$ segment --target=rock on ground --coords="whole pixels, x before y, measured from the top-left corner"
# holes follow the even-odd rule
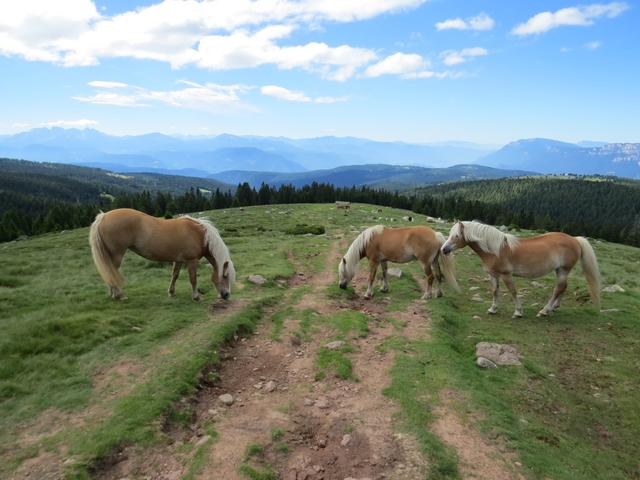
[[[258,285],[262,285],[266,283],[266,280],[262,275],[254,274],[247,277],[248,281],[254,284]]]
[[[476,357],[483,357],[493,362],[498,365],[521,365],[520,356],[516,348],[511,345],[486,342],[479,342],[476,346]]]
[[[497,368],[497,366],[495,363],[488,359],[483,357],[478,357],[476,361],[476,363],[479,367],[484,368]]]
[[[610,293],[624,293],[625,289],[620,286],[621,285],[613,284],[602,289],[603,292]]]
[[[387,275],[393,277],[397,278],[401,278],[403,273],[401,269],[396,267],[392,267],[387,269]]]
[[[223,394],[218,397],[219,401],[225,405],[230,406],[234,403],[234,399],[232,395],[230,394]]]
[[[330,350],[336,350],[344,346],[345,344],[345,342],[341,340],[337,340],[326,344],[325,347],[326,348]]]

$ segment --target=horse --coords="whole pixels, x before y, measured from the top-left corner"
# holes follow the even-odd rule
[[[344,209],[345,211],[345,215],[348,215],[349,212],[351,207],[351,202],[343,201],[336,201],[335,204],[337,209]]]
[[[235,280],[235,269],[227,247],[211,222],[205,219],[197,219],[187,216],[174,219],[157,218],[135,210],[124,208],[98,214],[90,229],[89,239],[93,260],[100,276],[110,289],[110,294],[113,299],[127,299],[122,290],[124,280],[118,269],[128,249],[149,260],[174,263],[168,293],[171,297],[175,296],[175,285],[183,264],[187,266],[192,287],[192,300],[197,301],[201,300],[202,296],[197,288],[197,269],[200,258],[205,257],[213,267],[211,279],[221,297],[225,300],[229,298],[232,284]]]
[[[567,276],[580,258],[592,302],[598,306],[600,302],[600,275],[596,255],[588,240],[583,237],[574,237],[558,231],[528,238],[521,238],[505,233],[494,227],[475,221],[458,221],[452,226],[448,239],[441,249],[443,255],[449,255],[452,251],[468,246],[481,258],[485,269],[490,275],[492,288],[493,302],[487,313],[493,314],[497,313],[497,304],[499,284],[501,278],[512,295],[515,306],[514,318],[522,317],[522,305],[513,282],[512,276],[536,278],[555,271],[557,277],[555,288],[547,304],[538,312],[537,316],[548,316],[559,307],[561,297],[567,286]]]
[[[429,299],[433,297],[433,287],[434,279],[438,280],[438,287],[435,295],[439,297],[443,295],[441,287],[443,277],[449,285],[457,291],[458,287],[451,258],[440,255],[440,249],[446,240],[442,234],[424,226],[397,228],[388,228],[378,225],[365,229],[353,242],[339,264],[339,287],[345,289],[354,277],[358,263],[364,257],[368,257],[370,266],[368,288],[364,298],[369,299],[373,297],[373,286],[378,266],[382,265],[382,292],[387,292],[389,288],[387,277],[387,262],[406,263],[417,259],[421,263],[427,278],[427,286],[422,299]]]

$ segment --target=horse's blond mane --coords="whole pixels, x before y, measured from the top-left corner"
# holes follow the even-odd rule
[[[469,221],[465,222],[460,222],[463,226],[463,233],[465,241],[470,242],[474,242],[478,244],[479,248],[486,252],[499,256],[502,248],[505,244],[512,250],[516,248],[519,242],[518,237],[503,232],[492,226],[475,221]],[[457,234],[460,234],[460,224],[457,224]]]
[[[383,232],[384,227],[382,224],[367,228],[359,234],[350,246],[344,257],[346,261],[346,271],[349,275],[353,275],[356,266],[362,257],[362,253],[370,242],[372,237]]]
[[[212,224],[210,220],[203,218],[194,218],[187,215],[181,218],[187,218],[200,224],[204,229],[205,236],[204,239],[205,244],[209,249],[210,253],[214,257],[218,267],[218,277],[220,278],[223,272],[222,266],[223,266],[225,262],[229,262],[228,274],[230,283],[235,282],[235,278],[236,272],[227,247],[220,235],[216,227]]]

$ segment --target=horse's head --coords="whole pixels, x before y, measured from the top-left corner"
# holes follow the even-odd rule
[[[448,239],[444,243],[441,248],[441,252],[445,255],[449,254],[455,250],[465,247],[467,244],[464,233],[464,225],[462,221],[457,221],[452,227],[450,231]]]
[[[339,276],[339,287],[342,289],[346,289],[348,284],[350,283],[354,276],[354,272],[350,271],[347,267],[347,260],[343,257],[340,262],[338,270]]]
[[[224,261],[222,268],[222,272],[219,272],[217,267],[213,269],[211,279],[219,293],[221,298],[225,299],[225,300],[229,298],[231,291],[231,286],[235,279],[235,270],[232,260]]]

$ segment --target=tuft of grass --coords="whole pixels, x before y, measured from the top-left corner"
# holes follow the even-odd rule
[[[345,346],[337,350],[331,350],[323,347],[318,350],[315,362],[318,371],[316,375],[316,380],[320,380],[325,377],[329,371],[339,378],[347,380],[356,380],[353,371],[353,366],[352,361],[344,354],[353,351],[352,347],[348,346]]]
[[[338,337],[345,340],[351,334],[355,337],[366,337],[369,332],[368,324],[369,318],[368,316],[360,312],[346,310],[342,310],[334,314],[324,318],[324,321],[330,325],[336,332]]]
[[[290,452],[290,448],[287,444],[283,442],[280,442],[275,444],[273,448],[277,452],[281,453],[286,454]]]
[[[240,466],[240,473],[241,473],[251,480],[278,480],[278,476],[272,469],[268,467],[265,469],[258,469],[251,466],[245,463]]]
[[[285,233],[289,235],[302,235],[306,234],[317,235],[321,235],[326,232],[325,227],[321,225],[309,225],[302,223],[289,228],[285,229]]]
[[[244,458],[247,460],[253,457],[261,455],[264,453],[264,446],[261,444],[255,443],[251,443],[253,444],[248,445],[246,449]]]
[[[271,432],[271,438],[273,441],[277,441],[283,438],[285,433],[285,431],[281,428],[273,428]]]

